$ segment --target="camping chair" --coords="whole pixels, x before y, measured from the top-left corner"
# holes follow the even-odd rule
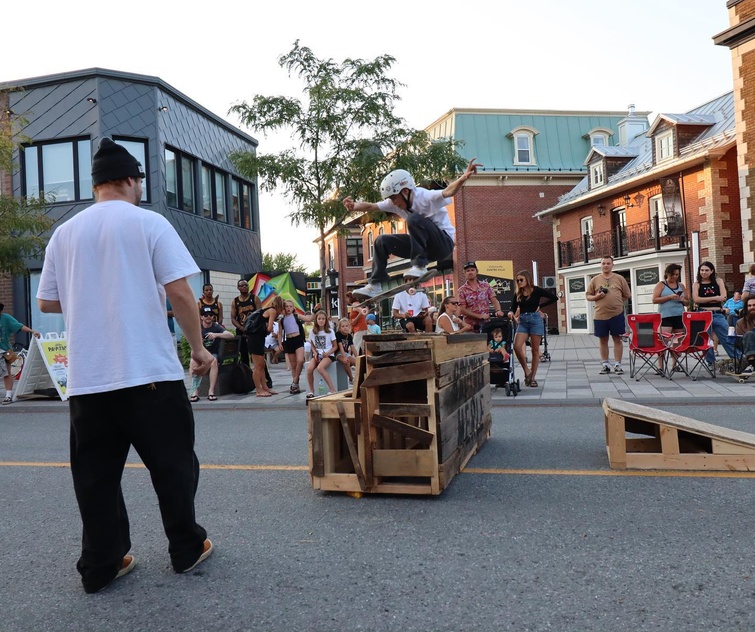
[[[627,319],[631,334],[629,347],[630,367],[630,378],[634,378],[638,381],[651,369],[656,375],[665,376],[665,360],[667,348],[660,337],[661,316],[658,312],[649,314],[630,314]],[[659,358],[661,366],[658,365]]]
[[[708,311],[683,312],[683,320],[685,331],[684,336],[678,346],[670,351],[677,360],[677,364],[685,374],[693,380],[696,380],[702,370],[715,379],[715,366],[710,367],[704,359],[711,345],[711,337],[709,332],[712,322],[712,312]]]

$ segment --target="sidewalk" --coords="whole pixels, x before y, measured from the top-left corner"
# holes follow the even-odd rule
[[[676,374],[673,381],[650,374],[638,381],[629,377],[629,362],[628,345],[624,347],[623,367],[626,372],[622,375],[600,375],[600,363],[597,340],[591,335],[566,334],[548,337],[548,348],[551,358],[550,362],[541,362],[537,375],[538,388],[524,386],[524,373],[519,365],[514,368],[515,378],[519,380],[521,391],[516,397],[506,396],[503,388],[494,388],[492,397],[494,406],[532,405],[536,402],[551,404],[567,401],[571,404],[597,402],[607,397],[646,402],[688,403],[692,397],[706,403],[713,399],[723,402],[749,402],[755,395],[755,378],[740,385],[735,378],[719,374],[715,379],[702,375],[696,382],[681,374]],[[288,391],[292,378],[284,363],[268,365],[274,388],[280,394],[267,398],[257,398],[254,394],[221,396],[214,402],[203,399],[193,405],[196,409],[233,408],[306,407],[306,366],[300,379],[302,394],[291,395]],[[22,406],[38,407],[66,405],[58,400],[40,399],[36,400],[19,400],[12,405],[13,409]],[[187,374],[186,381],[188,390],[189,382]]]

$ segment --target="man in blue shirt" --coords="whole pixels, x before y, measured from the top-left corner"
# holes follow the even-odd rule
[[[37,338],[40,338],[40,333],[22,324],[13,317],[8,314],[3,313],[4,308],[4,304],[0,303],[0,353],[4,354],[12,348],[10,341],[10,336],[20,331],[30,333]],[[6,395],[2,402],[2,405],[12,404],[13,378],[11,374],[11,363],[5,357],[0,363],[0,374],[3,378],[6,391]]]
[[[730,298],[723,304],[722,309],[727,318],[730,327],[735,325],[737,321],[737,314],[744,306],[741,293],[739,292],[735,292],[732,298]]]

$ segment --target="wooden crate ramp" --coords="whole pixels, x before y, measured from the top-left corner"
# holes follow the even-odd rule
[[[702,470],[735,471],[755,471],[755,434],[729,429],[642,405],[615,399],[606,398],[603,405],[605,415],[606,445],[610,466],[617,469]]]

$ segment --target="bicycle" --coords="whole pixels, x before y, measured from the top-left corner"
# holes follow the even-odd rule
[[[25,360],[28,354],[28,349],[24,347],[21,343],[15,343],[12,348],[17,355],[17,357],[11,365],[11,375],[14,380],[18,380],[20,376]]]

